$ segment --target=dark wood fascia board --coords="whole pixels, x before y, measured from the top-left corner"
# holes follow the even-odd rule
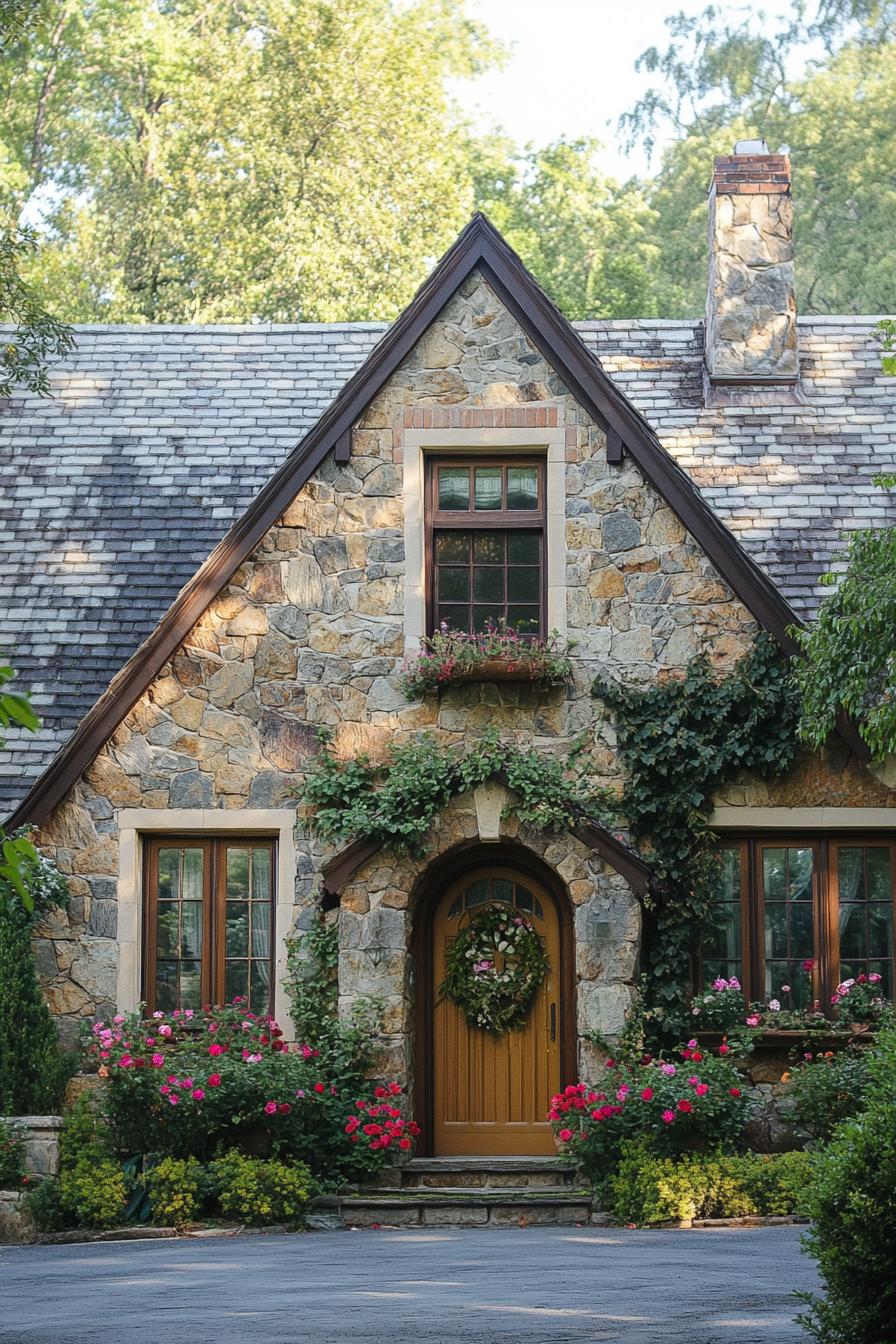
[[[326,910],[338,907],[341,892],[358,870],[384,846],[382,841],[362,838],[351,842],[323,865],[322,876],[323,908]]]
[[[620,439],[616,452],[627,451],[716,566],[735,594],[790,655],[797,649],[786,628],[799,622],[787,602],[707,505],[692,481],[666,452],[644,418],[609,379],[594,356],[488,220],[478,213],[431,273],[405,311],[386,332],[366,360],[177,597],[160,623],[118,674],[10,818],[9,827],[42,821],[87,767],[217,595],[332,449],[344,453],[354,424],[465,279],[477,266],[575,397],[603,428]],[[854,729],[843,737],[857,756],[864,746]]]

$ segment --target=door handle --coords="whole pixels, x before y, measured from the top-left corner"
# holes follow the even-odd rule
[[[550,1006],[550,1038],[552,1042],[556,1042],[556,1034],[557,1018],[556,1003],[552,1002]]]

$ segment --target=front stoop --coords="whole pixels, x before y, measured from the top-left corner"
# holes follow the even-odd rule
[[[313,1225],[335,1227],[441,1227],[559,1225],[571,1226],[608,1223],[607,1217],[596,1208],[593,1190],[576,1183],[576,1169],[554,1158],[451,1158],[417,1159],[385,1176],[388,1183],[350,1190],[315,1202]]]

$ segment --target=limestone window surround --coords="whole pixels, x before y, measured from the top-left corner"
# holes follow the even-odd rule
[[[424,464],[426,455],[441,452],[478,454],[512,453],[545,455],[546,504],[545,527],[545,549],[547,596],[547,634],[556,630],[562,640],[567,636],[565,511],[566,429],[562,426],[531,428],[485,428],[405,429],[403,433],[403,479],[405,566],[405,653],[416,654],[426,631],[425,570]]]
[[[205,836],[234,834],[271,837],[276,841],[276,883],[274,912],[275,940],[274,975],[274,1015],[286,1033],[290,1034],[289,1004],[284,990],[286,975],[286,937],[291,930],[294,916],[294,895],[297,864],[294,831],[296,816],[294,809],[151,809],[127,808],[119,811],[118,944],[117,1008],[121,1012],[133,1011],[138,1007],[141,997],[143,882],[143,837],[159,833],[188,836]]]
[[[828,830],[851,830],[867,832],[884,829],[896,830],[896,808],[874,807],[803,807],[731,806],[716,806],[707,821],[712,830],[745,829],[764,831],[774,829],[794,832],[807,829]]]

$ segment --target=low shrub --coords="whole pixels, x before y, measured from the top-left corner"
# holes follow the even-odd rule
[[[98,1229],[114,1227],[123,1222],[127,1191],[125,1177],[120,1165],[111,1159],[93,1160],[85,1158],[76,1163],[74,1167],[61,1173],[59,1180],[59,1193],[61,1205],[76,1226]]]
[[[59,1203],[71,1226],[94,1228],[111,1227],[123,1222],[127,1193],[127,1185],[123,1171],[115,1157],[110,1135],[102,1119],[87,1096],[82,1096],[65,1116],[60,1134],[60,1170],[58,1190]]]
[[[390,1148],[409,1151],[419,1128],[401,1116],[401,1089],[395,1082],[375,1089],[365,1083],[366,1097],[352,1074],[335,1080],[321,1073],[318,1051],[304,1044],[288,1047],[275,1021],[249,1013],[241,999],[225,1008],[155,1015],[147,1021],[136,1014],[93,1025],[87,1055],[97,1061],[109,1084],[104,1107],[118,1149],[125,1154],[150,1153],[207,1160],[223,1149],[242,1146],[268,1149],[277,1157],[306,1163],[323,1184],[355,1180],[384,1165]]]
[[[837,1127],[830,1144],[817,1155],[805,1206],[814,1223],[805,1245],[816,1261],[828,1296],[805,1295],[810,1310],[799,1320],[821,1344],[879,1344],[893,1340],[896,1315],[896,1205],[893,1197],[896,1179],[896,1031],[881,1032],[869,1063],[869,1079],[863,1112]]]
[[[723,1044],[716,1053],[703,1053],[693,1040],[671,1059],[644,1057],[640,1062],[620,1064],[609,1060],[600,1086],[572,1085],[553,1098],[549,1115],[561,1150],[573,1157],[589,1178],[599,1183],[615,1165],[625,1140],[648,1137],[655,1152],[668,1155],[697,1150],[734,1150],[753,1107],[744,1095],[741,1077],[731,1062],[729,1047]]]
[[[881,988],[882,978],[878,973],[862,974],[855,978],[849,978],[838,984],[831,1001],[836,1010],[838,1022],[878,1025],[887,1023],[892,1026],[893,1020],[893,1005],[886,999]]]
[[[46,1176],[27,1191],[24,1203],[40,1233],[53,1233],[69,1229],[74,1225],[72,1216],[63,1205],[61,1193],[60,1179]]]
[[[731,1155],[692,1155],[678,1157],[658,1156],[646,1141],[624,1143],[617,1171],[604,1182],[603,1196],[606,1207],[620,1223],[647,1226],[665,1222],[701,1218],[765,1215],[781,1216],[801,1211],[801,1194],[807,1183],[810,1159],[807,1153],[793,1153],[774,1156],[753,1154]]]
[[[222,1215],[235,1217],[243,1222],[257,1225],[281,1222],[292,1222],[300,1218],[311,1196],[311,1173],[303,1163],[289,1164],[274,1160],[251,1158],[233,1150],[211,1164],[210,1170],[216,1189],[217,1201]]]
[[[863,1106],[869,1081],[869,1068],[872,1057],[871,1049],[851,1047],[841,1051],[809,1055],[792,1071],[787,1090],[794,1106],[793,1117],[797,1124],[815,1139],[824,1142],[828,1141],[837,1126],[859,1113]]]
[[[209,1191],[209,1181],[206,1170],[195,1158],[179,1159],[167,1157],[146,1172],[144,1183],[150,1199],[152,1221],[158,1225],[180,1227],[197,1219]]]
[[[21,1186],[24,1173],[24,1141],[19,1127],[0,1119],[0,1189],[13,1189]]]

